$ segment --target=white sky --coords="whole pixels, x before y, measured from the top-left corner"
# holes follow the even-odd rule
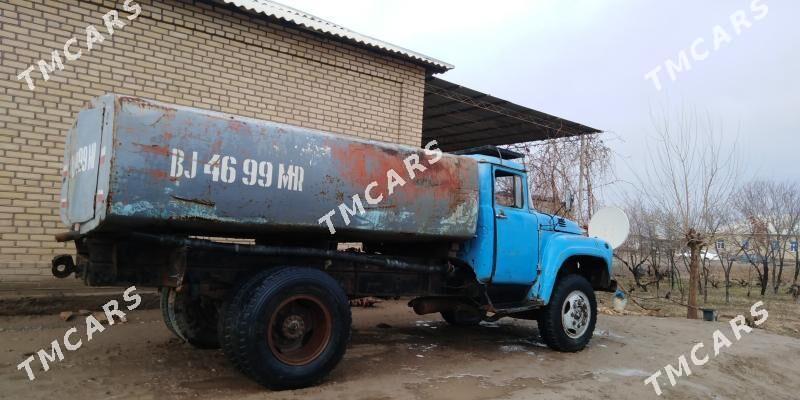
[[[737,141],[747,176],[800,181],[800,20],[800,2],[793,0],[756,0],[754,4],[769,7],[762,20],[753,19],[765,11],[751,10],[752,0],[702,1],[569,0],[507,1],[376,0],[282,0],[286,4],[354,30],[454,64],[456,68],[440,77],[532,108],[607,131],[614,152],[617,176],[622,180],[633,180],[630,168],[641,168],[645,161],[646,141],[654,136],[649,109],[685,104],[711,114],[724,129],[725,140]],[[667,59],[677,60],[679,51],[688,49],[697,38],[704,38],[697,53],[710,52],[704,61],[691,61],[692,69],[678,73],[674,82],[667,77],[664,64]],[[737,35],[729,15],[741,9],[752,24]],[[662,65],[661,80],[664,89],[659,91],[643,76],[658,65]],[[732,39],[714,51],[714,26],[719,25]]]

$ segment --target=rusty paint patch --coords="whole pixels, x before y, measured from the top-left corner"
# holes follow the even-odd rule
[[[170,154],[170,150],[167,146],[163,146],[154,144],[149,145],[145,144],[137,143],[133,143],[134,145],[139,146],[141,151],[148,153],[168,157]]]
[[[468,168],[461,163],[476,163],[472,160],[450,155],[444,155],[432,166],[427,160],[434,157],[426,155],[422,149],[406,152],[367,143],[353,142],[342,145],[341,141],[330,141],[329,145],[334,159],[340,166],[342,180],[355,183],[359,186],[366,188],[372,181],[379,182],[373,193],[376,197],[382,194],[386,197],[382,200],[388,204],[397,203],[412,202],[422,195],[432,196],[436,201],[446,201],[451,211],[463,203],[467,195],[464,191],[464,181],[477,180],[477,176],[468,176],[464,173],[468,171],[478,174],[476,167]],[[407,184],[395,187],[392,196],[387,198],[387,172],[393,169]],[[425,171],[414,170],[415,178],[410,179],[404,159],[416,153],[421,165],[425,167]],[[341,200],[339,194],[336,199]],[[344,194],[348,197],[353,194]]]
[[[151,169],[145,170],[145,172],[148,176],[149,176],[156,180],[165,180],[176,181],[179,179],[176,177],[170,177],[168,172],[163,170]]]
[[[247,124],[243,122],[233,119],[232,119],[228,121],[228,129],[231,131],[239,133],[243,130],[247,128]]]
[[[127,103],[139,108],[146,110],[153,110],[161,112],[165,114],[164,116],[169,118],[173,117],[177,110],[174,108],[161,106],[159,103],[152,102],[142,98],[126,96],[119,96],[116,100],[121,105],[123,103]]]

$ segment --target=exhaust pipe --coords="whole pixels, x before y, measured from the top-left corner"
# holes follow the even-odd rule
[[[439,297],[420,297],[412,300],[407,304],[413,308],[416,314],[421,315],[436,313],[453,310],[462,307],[469,307],[463,300],[455,298]]]

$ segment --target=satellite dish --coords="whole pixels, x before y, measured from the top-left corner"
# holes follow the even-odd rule
[[[614,249],[620,246],[628,237],[630,230],[630,225],[629,220],[624,211],[616,207],[606,207],[596,212],[589,223],[588,230],[589,236],[599,238],[605,240]]]

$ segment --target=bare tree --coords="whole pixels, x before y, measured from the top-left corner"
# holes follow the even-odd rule
[[[747,296],[750,297],[750,273],[756,272],[759,285],[763,296],[768,283],[766,279],[769,267],[768,263],[769,251],[769,247],[765,245],[766,241],[764,237],[763,225],[756,223],[752,220],[747,220],[742,227],[738,227],[736,235],[732,237],[737,248],[741,249],[744,258],[750,267],[748,271],[748,289]],[[764,271],[759,267],[764,266]]]
[[[721,224],[721,213],[732,193],[737,168],[734,155],[734,146],[725,143],[709,117],[701,118],[696,112],[683,109],[673,116],[666,112],[658,118],[653,117],[656,137],[648,152],[650,161],[645,169],[643,176],[639,176],[641,194],[662,217],[662,225],[665,230],[681,236],[690,253],[687,318],[697,319],[697,299],[700,281],[700,259],[701,249]]]
[[[654,284],[656,289],[655,297],[660,297],[660,285],[662,280],[671,273],[670,268],[671,264],[666,268],[662,265],[667,258],[672,256],[669,250],[670,242],[656,235],[653,236],[651,236],[650,245],[650,256],[647,262],[648,264],[648,276],[652,276],[650,283]]]
[[[680,295],[681,302],[683,301],[685,293],[681,271],[678,267],[678,259],[685,261],[685,242],[682,235],[679,235],[670,230],[663,229],[661,226],[664,217],[658,217],[655,223],[659,228],[659,234],[660,238],[658,243],[659,251],[663,253],[663,256],[668,264],[668,273],[670,281],[670,291],[667,295],[671,296],[677,285]]]
[[[793,235],[794,239],[791,246],[792,246],[794,253],[795,265],[795,269],[793,281],[793,285],[797,285],[798,279],[800,276],[800,240],[797,239],[800,234],[800,224],[797,225],[792,235]]]
[[[710,261],[710,255],[708,251],[708,246],[706,241],[706,244],[700,248],[701,260],[701,269],[702,283],[700,286],[700,292],[703,296],[703,304],[707,303],[708,299],[708,291],[709,281],[713,278],[711,269],[713,265]],[[709,235],[707,239],[713,240],[713,236]]]
[[[679,244],[674,240],[669,240],[664,242],[665,244],[664,248],[665,250],[667,259],[669,263],[670,285],[670,294],[675,288],[676,282],[680,292],[682,301],[684,297],[684,289],[680,271],[677,267],[676,258],[678,255]]]
[[[761,295],[764,295],[769,284],[770,272],[770,263],[772,263],[772,290],[776,294],[781,284],[786,255],[790,250],[791,242],[800,220],[800,191],[795,184],[773,182],[760,180],[746,183],[735,193],[735,203],[741,219],[745,221],[745,230],[748,238],[747,245],[743,247],[748,256],[748,260],[758,273],[761,287]]]
[[[725,302],[729,303],[730,299],[731,275],[733,266],[744,252],[743,242],[742,225],[738,219],[739,217],[735,207],[729,207],[721,211],[722,226],[714,244],[719,263],[723,272],[725,291]],[[732,199],[736,199],[734,194]]]
[[[653,255],[651,249],[654,237],[653,232],[654,222],[653,217],[650,212],[646,209],[640,199],[636,200],[629,200],[625,208],[631,224],[631,231],[626,241],[614,252],[614,256],[630,271],[634,278],[635,285],[645,291],[647,291],[647,284],[642,281],[644,274],[643,267]]]
[[[725,300],[726,304],[730,302],[729,291],[731,284],[731,272],[734,264],[737,260],[744,250],[742,246],[738,245],[735,239],[731,242],[720,238],[715,244],[719,262],[723,272],[725,292]]]
[[[607,180],[613,177],[611,158],[612,152],[599,133],[577,137],[565,137],[553,138],[538,142],[510,145],[509,148],[524,154],[526,167],[529,172],[530,187],[536,188],[533,198],[534,204],[538,210],[553,213],[563,211],[562,202],[568,193],[575,194],[577,197],[572,217],[583,225],[587,225],[596,204],[595,190],[602,186],[609,184]]]
[[[800,191],[795,183],[773,183],[770,195],[772,198],[774,211],[772,225],[777,232],[777,236],[775,245],[777,254],[773,260],[777,261],[777,274],[773,276],[773,293],[777,293],[782,283],[782,278],[786,256],[790,251],[791,241],[795,233],[800,222]]]

